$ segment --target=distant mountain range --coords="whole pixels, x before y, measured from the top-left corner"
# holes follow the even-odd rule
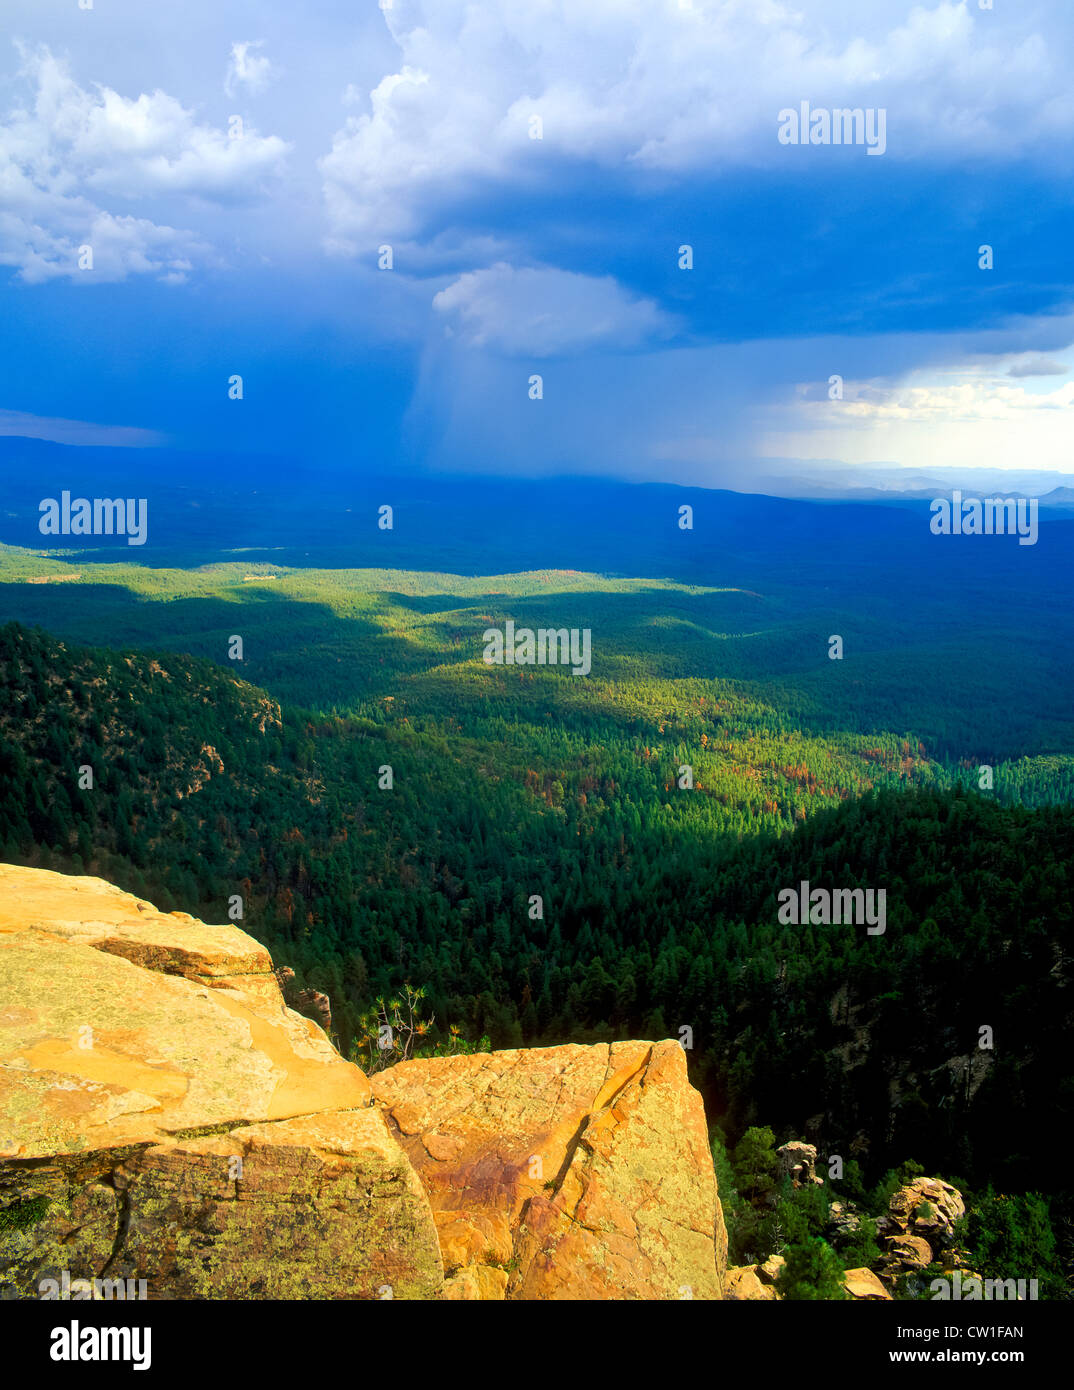
[[[799,463],[780,461],[781,472],[735,475],[734,490],[807,500],[881,501],[891,503],[947,497],[957,488],[965,495],[1037,497],[1042,507],[1068,507],[1074,504],[1074,475],[1050,471],[940,468],[927,472],[891,466],[852,468],[836,462]]]
[[[979,554],[933,545],[926,502],[961,488],[965,496],[1037,495],[1051,526],[1068,526],[1074,506],[1074,475],[936,469],[931,472],[832,467],[830,476],[811,468],[780,480],[741,470],[733,486],[717,489],[580,476],[527,478],[417,473],[388,477],[355,463],[180,453],[161,449],[92,448],[0,437],[0,543],[37,550],[70,550],[78,557],[181,566],[238,557],[291,566],[361,567],[492,574],[551,567],[762,586],[775,569],[826,584],[858,571],[874,579],[877,566],[937,579],[948,567],[985,564],[995,574],[1063,563],[1070,547],[1064,535],[1038,547],[993,547]],[[66,491],[77,497],[148,499],[148,542],[128,547],[125,537],[42,536],[40,502]],[[393,507],[391,530],[377,524],[384,505]],[[1031,548],[1048,560],[1028,560]],[[689,528],[681,508],[692,508]]]

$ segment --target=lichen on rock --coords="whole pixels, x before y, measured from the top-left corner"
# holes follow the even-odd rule
[[[152,1299],[720,1299],[727,1244],[701,1100],[687,1079],[685,1054],[675,1042],[573,1045],[406,1062],[370,1079],[339,1055],[317,1023],[286,1008],[268,951],[234,925],[208,926],[184,913],[164,913],[99,879],[0,865],[0,1279],[34,1298],[44,1278],[143,1280]]]

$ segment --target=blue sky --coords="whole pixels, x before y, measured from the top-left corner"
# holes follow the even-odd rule
[[[150,7],[137,0],[7,0],[0,60],[0,435],[280,455],[357,470],[432,468],[529,474],[570,471],[737,487],[792,460],[911,467],[1069,468],[1074,382],[1074,314],[1071,291],[1074,16],[1067,0],[879,4],[856,0],[483,0],[344,0],[305,8],[276,0],[199,0]],[[779,143],[780,112],[801,104],[885,112],[886,149]],[[243,375],[244,400],[226,398],[231,375]],[[994,247],[994,269],[978,267],[980,245]],[[532,374],[543,377],[543,400],[528,398]],[[693,269],[679,269],[682,244],[693,247]],[[382,246],[392,246],[392,270],[377,268]],[[829,399],[831,376],[842,377],[842,399]],[[93,269],[78,267],[84,245],[93,247]]]

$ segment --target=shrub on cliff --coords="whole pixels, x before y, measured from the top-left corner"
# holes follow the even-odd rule
[[[1005,1279],[1038,1279],[1040,1297],[1066,1297],[1067,1291],[1060,1267],[1049,1201],[1036,1192],[1019,1195],[996,1194],[990,1189],[972,1206],[967,1221],[967,1233],[975,1264],[986,1276]]]
[[[790,1246],[785,1251],[786,1263],[779,1277],[777,1288],[783,1300],[802,1301],[840,1301],[848,1298],[843,1282],[843,1266],[835,1251],[820,1237],[811,1237],[802,1243]]]

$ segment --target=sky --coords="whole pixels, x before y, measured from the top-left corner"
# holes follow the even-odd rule
[[[0,435],[289,459],[354,472],[441,470],[528,476],[571,472],[714,486],[796,467],[1070,469],[1073,380],[1074,14],[1068,0],[947,0],[914,4],[837,0],[333,0],[303,6],[281,0],[4,0],[0,67]],[[788,117],[859,107],[885,135],[869,144],[793,143]]]

